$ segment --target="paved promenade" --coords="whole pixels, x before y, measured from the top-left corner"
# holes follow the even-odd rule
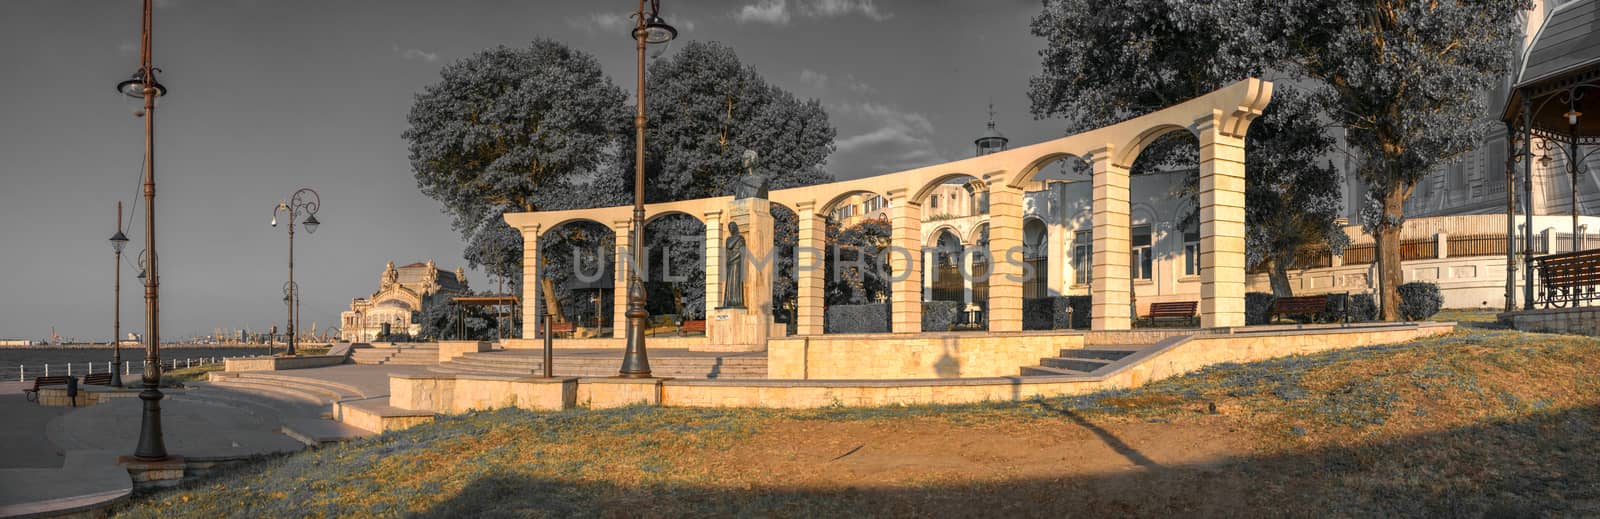
[[[0,517],[68,510],[127,497],[133,487],[125,469],[116,464],[116,457],[133,453],[138,439],[142,402],[136,398],[116,399],[100,405],[79,408],[42,406],[26,401],[20,390],[33,384],[0,383],[0,416],[6,417],[5,427],[0,427]],[[321,398],[308,398],[247,387],[192,383],[188,389],[163,390],[166,397],[161,401],[164,437],[168,452],[188,458],[231,458],[302,450],[306,445],[280,432],[285,422],[317,420],[330,408]],[[388,395],[388,374],[420,372],[421,366],[342,365],[327,368],[287,371],[273,374],[337,384],[365,397]]]

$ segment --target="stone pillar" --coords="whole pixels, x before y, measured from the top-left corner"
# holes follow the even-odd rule
[[[612,323],[613,337],[620,338],[624,336],[623,332],[626,326],[627,294],[629,266],[632,261],[631,252],[628,248],[631,232],[631,224],[627,219],[614,222],[615,242],[613,308],[613,318]]]
[[[1436,233],[1435,237],[1436,251],[1436,259],[1448,259],[1448,233]]]
[[[826,224],[816,212],[815,202],[807,200],[797,203],[795,207],[798,219],[798,234],[796,248],[796,272],[797,282],[796,307],[796,334],[801,335],[819,335],[824,333],[824,312]]]
[[[1199,135],[1200,175],[1199,185],[1201,250],[1201,326],[1207,328],[1245,326],[1245,318],[1245,158],[1244,135],[1227,135],[1217,126],[1214,117],[1206,117],[1196,121],[1196,129]]]
[[[705,343],[690,348],[695,351],[739,352],[764,351],[772,328],[772,276],[775,269],[775,259],[772,255],[774,230],[773,219],[770,212],[771,203],[765,198],[748,198],[732,201],[727,220],[738,224],[740,233],[745,240],[744,258],[742,262],[744,278],[742,282],[744,299],[742,307],[726,307],[727,300],[708,310],[707,339]],[[728,272],[718,271],[722,279],[722,289],[726,289]],[[719,255],[719,261],[726,261],[725,257]],[[726,247],[719,241],[718,247]]]
[[[539,273],[539,247],[541,232],[540,225],[521,228],[523,239],[523,274],[522,339],[534,339],[539,328],[540,315],[544,306],[541,297],[541,285]]]
[[[704,304],[707,318],[711,315],[711,311],[720,305],[722,293],[720,279],[722,252],[722,242],[725,232],[725,224],[721,220],[722,210],[713,210],[704,212],[705,236],[704,250],[705,266],[705,300]],[[708,326],[708,338],[711,331]]]
[[[1023,220],[1022,190],[1006,186],[1006,174],[994,174],[987,177],[989,204],[989,241],[991,265],[988,281],[987,323],[989,331],[1022,331]]]
[[[1052,297],[1066,295],[1065,265],[1070,263],[1070,253],[1066,246],[1066,235],[1069,231],[1066,227],[1065,205],[1061,199],[1062,184],[1051,183],[1047,192],[1050,201],[1045,220],[1047,224],[1047,235],[1046,242],[1047,272],[1036,273],[1036,275],[1046,276],[1047,294]]]
[[[922,297],[922,301],[930,301],[934,298],[932,292],[937,273],[935,266],[936,259],[934,249],[924,244],[921,252],[922,258],[922,278],[923,282]]]
[[[909,199],[905,188],[891,190],[887,193],[890,203],[891,227],[890,250],[886,251],[888,264],[891,271],[890,289],[891,331],[895,333],[920,333],[921,329],[921,253],[920,248],[921,226],[921,205]]]
[[[1092,167],[1092,210],[1093,234],[1091,295],[1092,299],[1091,330],[1126,330],[1131,328],[1129,310],[1131,302],[1130,285],[1129,168],[1113,163],[1112,149],[1108,147],[1091,152],[1089,159]]]

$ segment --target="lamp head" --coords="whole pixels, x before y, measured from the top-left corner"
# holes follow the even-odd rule
[[[116,253],[121,253],[124,249],[125,245],[128,243],[129,239],[119,230],[109,239]]]
[[[1540,156],[1539,161],[1541,166],[1545,168],[1552,168],[1553,160],[1549,154],[1545,154]]]
[[[154,78],[152,74],[147,78],[146,69],[140,68],[130,78],[118,83],[116,87],[118,92],[123,94],[132,104],[134,114],[140,116],[144,115],[144,109],[143,102],[147,88],[152,91],[154,97],[157,101],[167,93],[167,88]],[[153,72],[159,72],[159,69],[149,69]]]
[[[1575,109],[1572,109],[1567,112],[1563,114],[1567,119],[1570,125],[1577,125],[1579,117],[1583,114]]]
[[[314,234],[315,231],[320,224],[315,215],[311,214],[303,223],[308,233]]]

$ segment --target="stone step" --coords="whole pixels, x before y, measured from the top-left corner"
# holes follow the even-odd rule
[[[370,431],[328,419],[315,419],[297,418],[284,421],[280,429],[282,433],[312,447],[366,437],[375,434]]]
[[[361,390],[353,386],[337,382],[325,380],[276,374],[268,372],[246,372],[238,374],[238,378],[264,380],[279,383],[293,387],[302,387],[308,389],[330,391],[337,399],[356,399],[368,397]]]
[[[765,367],[742,369],[720,369],[714,370],[703,367],[676,368],[658,365],[652,361],[652,371],[655,376],[679,378],[711,378],[720,379],[743,378],[766,378]],[[473,374],[519,376],[542,374],[542,366],[525,367],[521,366],[471,365],[447,363],[428,367],[431,372],[447,374]],[[614,361],[603,365],[575,366],[558,363],[554,372],[556,376],[583,376],[592,377],[615,376],[620,365]]]
[[[1110,364],[1111,361],[1099,359],[1089,359],[1070,357],[1050,357],[1041,359],[1041,365],[1047,367],[1065,369],[1087,373],[1091,373],[1104,367]]]
[[[1078,376],[1087,376],[1089,373],[1067,369],[1042,366],[1026,366],[1021,368],[1021,376],[1061,376],[1065,375]]]
[[[1119,360],[1132,354],[1137,352],[1137,350],[1129,350],[1098,348],[1087,348],[1083,349],[1062,349],[1060,355],[1062,357],[1071,357],[1089,359],[1100,359],[1110,361]]]
[[[227,388],[215,386],[194,387],[194,392],[187,392],[171,396],[175,400],[190,400],[209,405],[220,405],[244,410],[250,414],[267,418],[271,418],[280,423],[285,419],[296,416],[318,416],[322,410],[320,405],[285,401],[271,395],[250,392],[241,388]]]
[[[418,424],[432,421],[435,415],[431,412],[402,409],[389,405],[389,397],[378,397],[369,399],[338,402],[332,404],[334,419],[344,424],[374,433],[381,433],[385,431],[403,429]]]
[[[297,388],[284,387],[270,382],[234,379],[210,382],[214,385],[227,388],[242,388],[269,395],[284,400],[303,402],[318,405],[325,405],[334,400],[325,395],[305,392]]]

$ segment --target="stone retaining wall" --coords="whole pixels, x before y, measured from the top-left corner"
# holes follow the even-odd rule
[[[1452,332],[1455,323],[1421,323],[1310,327],[1300,329],[1236,330],[1232,333],[1170,338],[1129,358],[1132,362],[1111,372],[1093,375],[900,380],[714,380],[585,378],[574,380],[576,400],[563,405],[599,408],[641,403],[667,406],[812,408],[837,405],[870,406],[914,404],[952,404],[1085,394],[1103,390],[1129,388],[1225,362],[1245,362],[1298,354],[1382,344],[1391,344]],[[437,412],[463,412],[466,408],[509,407],[547,408],[533,404],[542,400],[516,392],[534,390],[554,393],[554,383],[538,389],[510,389],[535,379],[460,375],[456,376],[392,376],[391,403],[397,407],[424,406]],[[484,396],[463,399],[461,392]],[[562,381],[563,396],[569,382]],[[1004,337],[1012,343],[1018,337]]]
[[[232,358],[225,359],[225,371],[232,372],[263,371],[273,371],[314,368],[338,365],[345,362],[347,356],[339,355],[304,355],[293,357],[285,357],[267,356]]]
[[[621,338],[588,338],[584,339],[564,338],[554,338],[551,346],[556,349],[601,349],[612,348],[620,350],[625,349],[625,341]],[[651,336],[647,337],[649,348],[690,349],[698,349],[703,347],[708,339],[703,335],[697,336]],[[509,338],[500,341],[505,349],[543,349],[543,339],[513,339]]]
[[[1522,331],[1544,333],[1561,333],[1600,336],[1600,307],[1579,307],[1575,308],[1532,310],[1500,314],[1501,321],[1510,321],[1515,329]]]
[[[768,379],[902,379],[990,377],[1020,375],[1020,367],[1037,365],[1041,358],[1059,356],[1061,349],[1081,349],[1085,344],[1083,335],[1054,332],[1018,333],[983,333],[828,335],[768,340]]]

